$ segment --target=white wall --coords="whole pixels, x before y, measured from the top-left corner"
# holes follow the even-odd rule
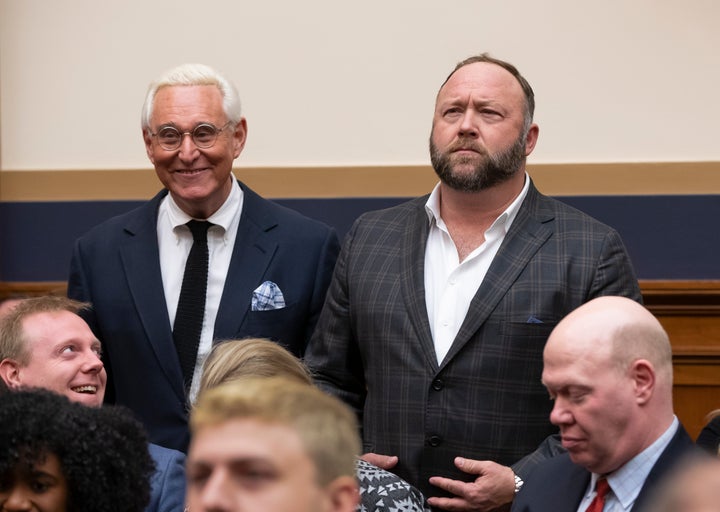
[[[149,168],[140,135],[139,114],[147,84],[165,70],[182,62],[200,61],[220,69],[238,84],[249,125],[249,141],[238,165],[253,166],[367,165],[424,164],[429,161],[426,148],[435,92],[456,61],[483,50],[515,63],[535,88],[541,140],[530,162],[720,161],[720,146],[714,129],[720,113],[720,85],[720,1],[707,0],[369,0],[349,2],[344,0],[203,0],[0,0],[0,170]]]

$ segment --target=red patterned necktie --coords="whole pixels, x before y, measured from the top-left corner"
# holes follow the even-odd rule
[[[610,489],[607,479],[603,477],[597,480],[596,485],[596,494],[589,506],[586,510],[586,512],[602,512],[604,507],[606,495]]]

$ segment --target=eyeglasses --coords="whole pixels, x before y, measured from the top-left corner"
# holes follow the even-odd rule
[[[159,144],[163,149],[170,151],[178,149],[181,145],[185,135],[190,135],[194,143],[198,148],[205,149],[212,147],[215,143],[219,134],[234,123],[230,121],[223,126],[218,128],[209,123],[202,123],[198,125],[191,131],[182,132],[172,126],[164,126],[156,133],[151,133],[151,137],[156,137]]]

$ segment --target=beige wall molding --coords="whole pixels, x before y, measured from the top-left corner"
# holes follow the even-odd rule
[[[528,169],[539,189],[546,194],[556,196],[667,195],[720,194],[720,162],[647,162],[634,163],[529,164]],[[269,198],[411,197],[422,195],[430,191],[436,182],[435,174],[429,166],[345,166],[341,167],[299,167],[235,168],[235,174],[257,192]],[[72,201],[95,200],[140,200],[152,197],[161,187],[152,169],[128,169],[124,170],[84,170],[0,171],[0,201]]]

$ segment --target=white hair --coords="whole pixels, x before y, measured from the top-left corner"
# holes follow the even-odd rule
[[[209,66],[191,63],[181,65],[168,71],[157,80],[150,84],[142,110],[141,123],[143,129],[149,129],[155,98],[157,91],[164,87],[178,86],[211,85],[217,86],[223,98],[223,109],[230,122],[237,124],[241,119],[241,105],[238,92],[234,85],[221,74]]]

